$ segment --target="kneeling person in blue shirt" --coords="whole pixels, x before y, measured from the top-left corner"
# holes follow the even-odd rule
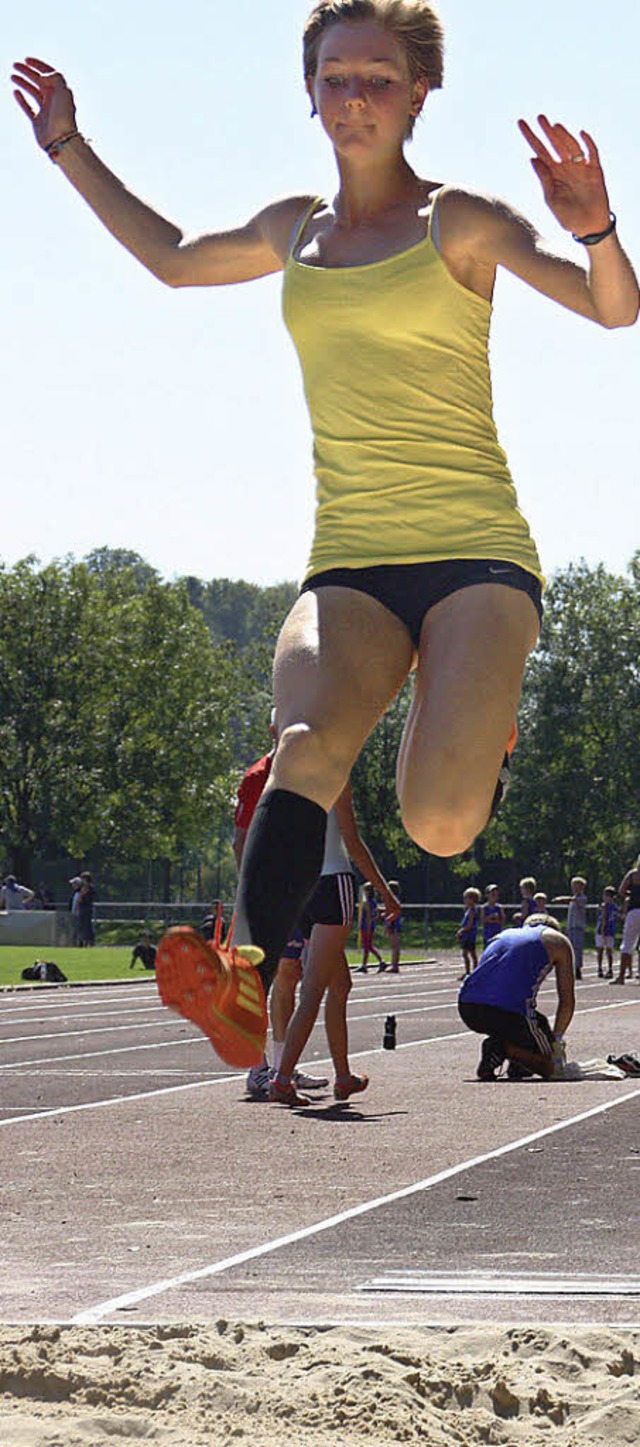
[[[492,940],[484,951],[475,970],[465,978],[459,991],[458,1008],[463,1022],[472,1030],[484,1036],[477,1076],[482,1081],[494,1080],[505,1059],[509,1060],[508,1072],[509,1079],[522,1079],[535,1074],[547,1079],[562,1078],[565,1062],[564,1035],[573,1017],[575,1005],[572,944],[561,931],[557,921],[548,915],[531,915],[523,927],[503,931]],[[543,981],[553,969],[555,973],[558,1003],[553,1030],[546,1018],[536,1007],[537,994]]]

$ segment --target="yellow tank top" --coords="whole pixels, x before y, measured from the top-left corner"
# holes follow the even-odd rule
[[[301,263],[294,258],[295,247],[317,200],[300,223],[284,272],[283,315],[299,355],[313,432],[317,500],[316,527],[306,577],[328,568],[468,558],[492,558],[517,563],[541,579],[539,556],[518,505],[515,489],[494,423],[488,350],[491,304],[454,280],[433,243],[430,218],[427,236],[407,249],[375,263],[328,269]]]

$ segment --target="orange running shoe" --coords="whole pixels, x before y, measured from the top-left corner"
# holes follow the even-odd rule
[[[230,935],[223,946],[216,936],[211,944],[189,926],[174,926],[159,941],[156,959],[156,976],[159,993],[163,1003],[194,1023],[207,1035],[220,1058],[229,1065],[245,1068],[257,1065],[263,1057],[268,1021],[264,990],[256,966],[235,948],[229,948]]]

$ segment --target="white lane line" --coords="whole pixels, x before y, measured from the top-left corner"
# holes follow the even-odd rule
[[[8,1037],[4,1039],[0,1037],[0,1045],[11,1045],[15,1043],[24,1043],[36,1040],[66,1040],[73,1037],[85,1037],[101,1033],[107,1034],[136,1031],[166,1029],[181,1024],[179,1019],[163,1019],[146,1023],[137,1022],[121,1025],[108,1025],[77,1030],[65,1030],[47,1033],[41,1032],[23,1037]]]
[[[80,1052],[66,1056],[59,1056],[21,1061],[0,1065],[0,1071],[7,1071],[29,1067],[38,1069],[43,1065],[55,1065],[69,1061],[74,1061],[90,1058],[109,1057],[130,1052],[156,1049],[179,1048],[185,1045],[204,1044],[212,1048],[208,1039],[203,1033],[196,1036],[186,1036],[182,1038],[169,1041],[161,1041],[144,1044],[135,1043],[126,1047],[118,1047],[111,1050]]]
[[[83,1020],[104,1019],[112,1016],[119,1019],[130,1015],[147,1015],[151,1011],[162,1011],[166,1008],[159,999],[156,1005],[151,1003],[144,1006],[133,1008],[103,1010],[92,1012],[83,1012],[72,1014],[58,1014],[55,1022],[42,1016],[26,1016],[14,1019],[9,1022],[12,1028],[23,1024],[32,1026],[37,1024],[48,1025],[69,1020],[72,1024]],[[0,1029],[3,1028],[5,1018],[0,1014]],[[6,1043],[13,1037],[7,1037]]]
[[[155,1090],[116,1096],[93,1102],[87,1102],[66,1106],[55,1107],[36,1112],[28,1116],[0,1118],[0,1127],[27,1121],[36,1121],[99,1109],[122,1103],[134,1103],[140,1100],[151,1099],[190,1090],[242,1081],[244,1072],[239,1072],[234,1074],[218,1075],[213,1074],[206,1080],[178,1086],[171,1086]],[[430,1045],[457,1039],[469,1038],[469,1031],[464,1030],[453,1033],[396,1046],[398,1050],[412,1048],[416,1045]],[[350,1058],[355,1060],[385,1053],[380,1046],[357,1052],[350,1051]],[[306,1062],[309,1066],[323,1066],[331,1063],[328,1058],[310,1060]],[[68,1072],[42,1071],[41,1075],[52,1074],[65,1074]],[[70,1074],[78,1073],[70,1070]],[[75,1059],[81,1057],[69,1057]]]
[[[198,1269],[181,1273],[102,1302],[81,1311],[70,1319],[70,1325],[93,1324],[116,1312],[189,1284],[219,1275],[234,1268],[292,1246],[379,1209],[419,1194],[478,1166],[505,1156],[544,1138],[593,1118],[640,1096],[640,1087],[603,1104],[448,1168],[409,1186],[366,1202],[318,1222]]]

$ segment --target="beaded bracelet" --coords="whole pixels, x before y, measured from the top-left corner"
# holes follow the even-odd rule
[[[587,246],[594,246],[607,237],[615,230],[617,222],[616,214],[610,211],[610,223],[606,228],[599,232],[586,234],[582,237],[572,232],[572,236],[575,241]]]
[[[44,149],[51,160],[55,162],[62,147],[72,140],[78,138],[84,139],[78,130],[74,130],[66,133],[50,142]]]

